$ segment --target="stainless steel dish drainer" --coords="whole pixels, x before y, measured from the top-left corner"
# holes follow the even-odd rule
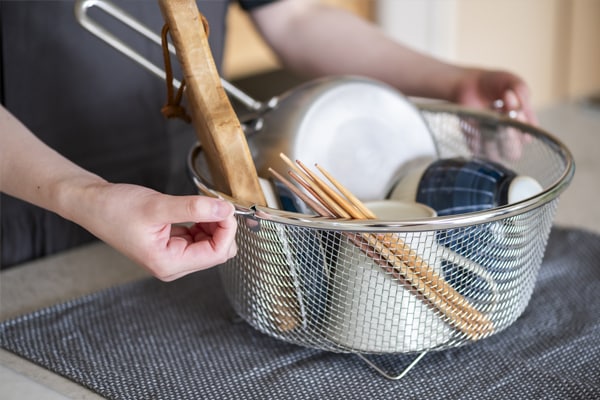
[[[560,194],[568,185],[574,173],[574,162],[568,149],[550,134],[540,129],[497,114],[470,110],[450,105],[427,103],[418,106],[431,130],[440,157],[486,157],[486,153],[473,152],[484,149],[498,162],[520,174],[533,177],[543,186],[543,192],[514,204],[473,213],[398,222],[330,219],[257,206],[235,206],[239,227],[237,237],[238,255],[219,268],[226,293],[236,312],[253,327],[266,334],[287,342],[328,351],[357,354],[380,373],[390,379],[401,379],[427,352],[464,345],[500,332],[513,323],[524,311],[532,293],[545,250]],[[394,233],[422,255],[452,289],[489,322],[489,328],[474,334],[430,301],[427,295],[394,273],[380,267],[348,241],[348,235],[364,233],[381,234]],[[188,162],[193,179],[201,193],[220,197],[224,195],[212,190],[203,165],[202,149],[198,146],[190,151]],[[386,371],[368,358],[369,354],[393,354],[415,354],[415,360],[399,374]],[[453,255],[445,256],[431,250],[431,238]],[[426,282],[431,287],[435,290],[437,282]]]

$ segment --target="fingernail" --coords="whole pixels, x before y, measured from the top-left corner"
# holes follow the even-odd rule
[[[505,102],[506,108],[508,111],[515,110],[519,110],[521,109],[521,105],[519,100],[515,92],[511,90],[508,90],[505,95]]]
[[[502,111],[502,110],[504,107],[504,100],[500,99],[495,99],[492,104],[492,108],[497,111]]]

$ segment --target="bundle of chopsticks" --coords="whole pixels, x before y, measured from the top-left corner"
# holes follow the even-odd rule
[[[470,304],[466,298],[459,293],[406,243],[396,233],[360,233],[344,232],[349,240],[401,283],[412,288],[411,292],[427,304],[440,312],[448,323],[474,340],[484,337],[493,332],[493,325],[490,319]],[[300,161],[293,162],[283,154],[279,155],[291,169],[288,173],[292,181],[270,168],[271,173],[318,214],[325,217],[361,219],[376,219],[377,217],[357,198],[320,165],[315,164],[316,169],[329,181],[329,184]]]

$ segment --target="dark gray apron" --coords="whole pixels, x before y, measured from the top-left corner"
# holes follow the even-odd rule
[[[191,127],[180,120],[166,120],[159,111],[166,100],[165,83],[82,28],[74,17],[73,1],[0,1],[1,89],[1,102],[43,141],[77,164],[111,181],[140,184],[166,193],[181,194],[194,192],[184,166],[186,155],[196,138]],[[91,235],[78,226],[51,213],[3,194],[1,200],[1,266],[5,267],[66,249],[93,239]],[[221,62],[228,0],[207,0],[198,2],[201,11],[209,21],[211,30],[209,39],[217,65]],[[162,55],[159,47],[110,18],[102,23],[147,57],[162,65]],[[114,1],[119,6],[159,33],[163,23],[158,2],[151,1]],[[98,11],[97,20],[102,21],[102,12]]]

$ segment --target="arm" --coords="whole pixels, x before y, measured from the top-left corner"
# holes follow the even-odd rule
[[[261,33],[286,67],[302,74],[314,77],[331,74],[357,74],[371,77],[387,83],[395,87],[406,95],[440,99],[475,107],[490,107],[495,99],[503,99],[506,111],[520,109],[524,120],[535,122],[535,117],[530,104],[528,86],[518,77],[506,71],[496,71],[453,65],[414,50],[388,37],[376,26],[352,14],[339,9],[325,6],[311,0],[282,0],[252,11],[252,17]]]
[[[125,184],[112,184],[74,164],[44,144],[4,108],[0,106],[0,191],[19,198],[54,212],[80,225],[148,270],[162,280],[172,280],[191,272],[221,263],[234,255],[236,251],[234,239],[236,227],[232,206],[226,202],[201,196],[168,196],[140,186]],[[197,222],[190,227],[175,224]]]

